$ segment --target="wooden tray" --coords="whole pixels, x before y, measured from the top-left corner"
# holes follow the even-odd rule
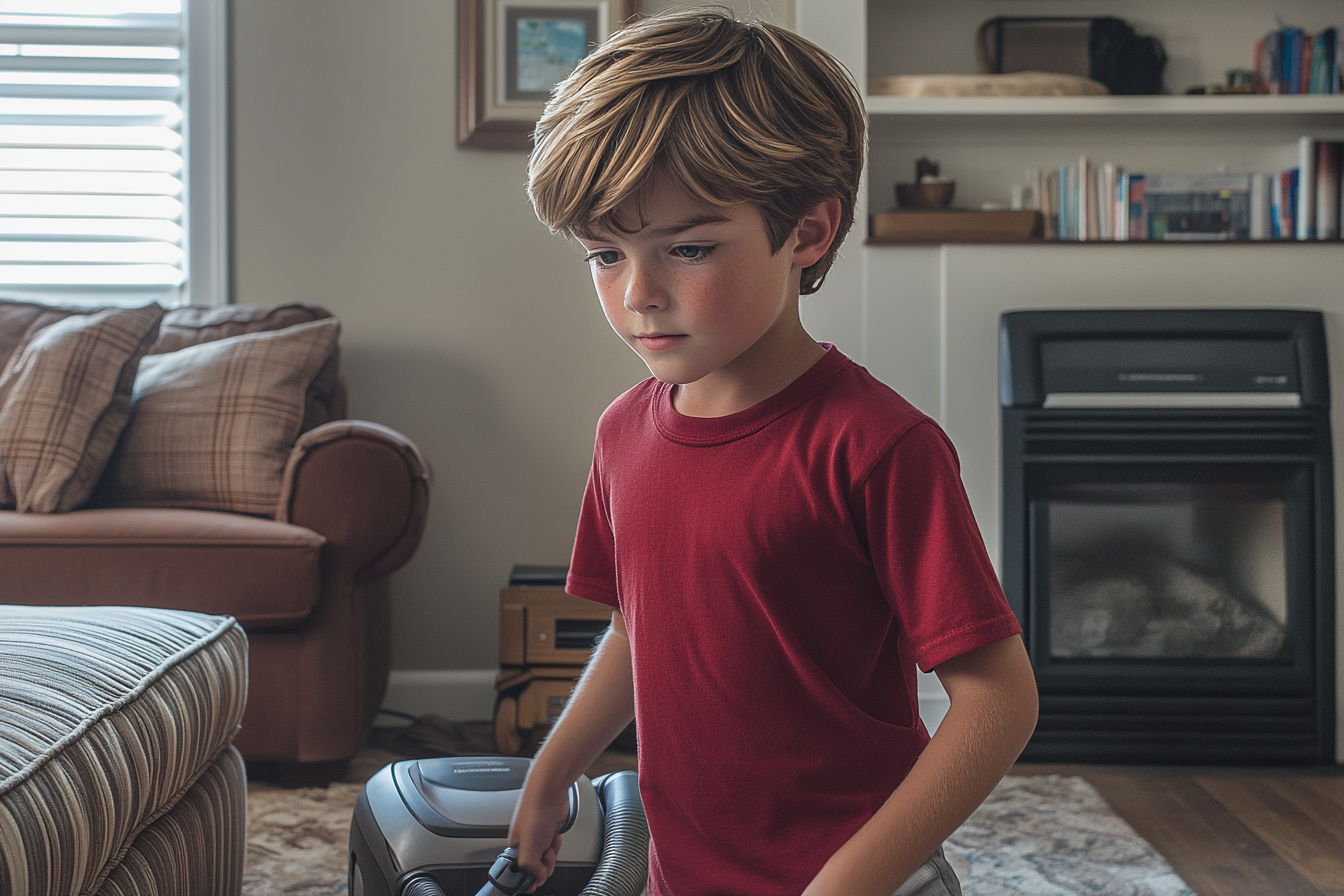
[[[874,215],[871,221],[871,240],[881,242],[999,242],[1024,241],[1041,237],[1043,233],[1043,219],[1040,212],[1027,210],[981,211],[953,210],[898,210]]]

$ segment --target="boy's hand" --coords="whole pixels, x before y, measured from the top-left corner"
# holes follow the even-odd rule
[[[556,795],[537,798],[543,801],[536,805],[524,795],[526,802],[520,801],[510,827],[508,844],[518,849],[517,864],[535,878],[535,885],[527,892],[533,892],[545,882],[554,871],[561,842],[560,831],[568,820],[570,807],[567,788]]]

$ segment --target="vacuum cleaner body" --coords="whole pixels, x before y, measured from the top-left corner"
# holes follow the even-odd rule
[[[355,806],[350,835],[349,893],[353,896],[406,896],[429,877],[446,896],[475,896],[507,843],[508,829],[531,759],[509,757],[452,757],[399,761],[383,768],[368,781]],[[582,776],[569,790],[570,809],[554,873],[537,892],[541,896],[574,896],[586,892],[638,896],[647,871],[647,833],[633,772],[621,772],[592,781]],[[637,871],[639,889],[630,890],[634,883],[596,890],[589,886],[601,864],[609,867],[599,877],[609,878],[613,861],[621,866],[618,878]],[[638,819],[609,819],[604,802],[611,803],[615,797],[623,804],[617,815],[638,815]]]

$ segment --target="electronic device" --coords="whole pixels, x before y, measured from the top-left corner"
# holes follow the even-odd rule
[[[357,802],[351,823],[349,861],[349,893],[353,896],[508,896],[526,891],[533,881],[516,864],[516,854],[507,848],[508,829],[531,759],[512,757],[443,757],[400,761],[383,768],[368,781]],[[569,789],[569,817],[562,831],[562,845],[553,875],[536,891],[541,896],[639,896],[647,881],[648,831],[634,771],[619,771],[591,780],[583,776]]]

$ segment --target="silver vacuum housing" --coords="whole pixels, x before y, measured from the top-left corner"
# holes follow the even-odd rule
[[[531,759],[507,757],[450,757],[400,761],[383,768],[368,781],[355,807],[350,834],[349,893],[353,896],[401,896],[403,886],[412,875],[433,877],[447,896],[474,896],[486,880],[486,873],[507,844],[508,829]],[[583,776],[569,790],[570,810],[555,873],[537,893],[563,896],[580,893],[597,868],[603,845],[604,812],[592,783]]]

